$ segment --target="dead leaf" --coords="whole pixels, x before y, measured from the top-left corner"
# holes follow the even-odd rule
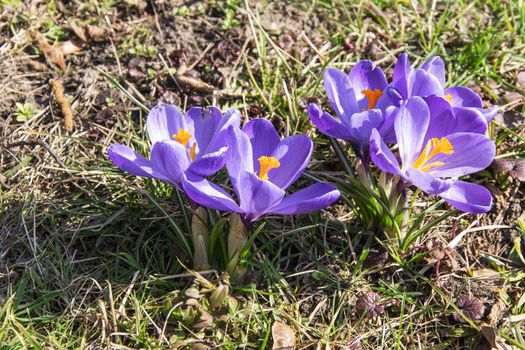
[[[496,328],[487,326],[482,326],[480,331],[481,333],[489,344],[491,348],[491,349],[504,350],[513,350],[518,349],[515,347],[507,344],[503,338],[496,333]]]
[[[63,42],[61,46],[60,45],[60,50],[61,50],[64,56],[70,55],[81,51],[81,47],[75,45],[72,41],[68,40],[68,41]]]
[[[472,277],[483,280],[493,280],[500,279],[501,277],[500,273],[494,270],[490,269],[480,269],[472,272]]]
[[[42,50],[47,61],[51,64],[58,66],[60,69],[65,70],[66,67],[63,53],[61,49],[55,46],[50,45],[42,34],[38,34],[38,47]]]
[[[28,64],[33,70],[40,71],[45,71],[49,68],[45,64],[35,60],[30,60]]]
[[[192,327],[197,331],[201,331],[206,328],[212,325],[213,323],[213,316],[207,312],[206,311],[202,311],[202,313],[196,320]]]
[[[229,286],[227,285],[221,284],[213,291],[210,297],[210,305],[212,309],[216,309],[222,307],[226,298],[229,294]]]
[[[508,91],[510,92],[506,92],[504,95],[505,98],[508,103],[518,103],[523,100],[523,94],[513,91]]]
[[[384,311],[384,307],[382,303],[380,295],[374,292],[369,291],[359,296],[356,302],[356,309],[361,312],[364,312],[366,317],[372,318],[381,315]]]
[[[462,311],[465,316],[473,320],[479,319],[483,316],[485,308],[481,300],[476,297],[464,295],[459,298],[456,302],[457,307]],[[452,313],[454,320],[460,323],[466,323],[465,319],[457,312]]]
[[[88,39],[86,35],[86,30],[84,26],[77,24],[77,22],[75,21],[68,22],[71,29],[75,34],[78,37],[83,41],[87,43]]]
[[[499,298],[498,298],[497,302],[493,305],[487,319],[488,319],[489,324],[492,326],[496,326],[499,321],[503,318],[503,316],[505,309],[505,304],[503,300]]]
[[[491,165],[491,168],[497,173],[508,173],[510,176],[519,181],[525,181],[525,159],[495,159]]]
[[[105,29],[96,26],[90,25],[86,26],[88,34],[91,39],[96,42],[100,42],[105,41],[107,37]]]
[[[288,350],[295,349],[295,335],[292,329],[288,325],[284,323],[276,320],[272,326],[273,350]]]

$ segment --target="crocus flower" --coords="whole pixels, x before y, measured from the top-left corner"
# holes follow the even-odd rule
[[[357,63],[348,74],[333,68],[327,69],[324,74],[324,85],[327,96],[339,120],[333,117],[328,113],[323,111],[317,104],[311,103],[308,107],[308,114],[313,124],[322,132],[327,135],[338,139],[349,140],[357,154],[362,158],[368,154],[368,145],[371,129],[380,128],[384,118],[382,112],[376,108],[376,103],[382,95],[387,83],[385,76],[381,69],[373,66],[372,61],[362,60]]]
[[[202,177],[187,173],[183,175],[183,187],[188,196],[198,204],[214,209],[239,213],[245,225],[260,218],[266,214],[302,214],[317,211],[333,203],[338,199],[340,194],[335,186],[324,183],[317,183],[287,196],[285,190],[296,181],[309,163],[313,148],[313,142],[305,135],[296,135],[288,137],[282,140],[271,123],[264,119],[254,119],[246,124],[242,130],[234,127],[229,128],[229,141],[230,149],[228,153],[227,168],[238,202],[222,188]]]
[[[400,107],[398,114],[395,118],[394,127],[398,143],[401,166],[376,129],[372,133],[370,142],[370,151],[373,162],[383,171],[400,176],[405,181],[407,185],[412,184],[426,192],[440,196],[453,206],[463,211],[473,213],[481,213],[490,210],[492,202],[492,197],[489,191],[484,187],[479,185],[457,180],[453,178],[477,172],[487,167],[495,157],[495,145],[489,138],[482,134],[470,132],[459,132],[449,133],[449,126],[436,120],[431,119],[429,108],[422,98],[416,97],[411,99]]]
[[[185,172],[201,176],[208,176],[214,174],[224,166],[226,161],[225,155],[228,148],[225,142],[225,136],[229,126],[238,126],[240,122],[240,115],[238,111],[231,109],[223,116],[220,110],[214,107],[203,109],[199,107],[190,108],[184,116],[177,107],[167,104],[159,104],[149,112],[147,119],[147,129],[152,146],[150,159],[147,159],[127,146],[119,144],[114,144],[109,147],[108,154],[113,163],[121,169],[135,175],[161,179],[181,189],[181,177]]]
[[[398,107],[402,101],[407,100],[412,97],[425,97],[434,95],[446,98],[453,107],[458,107],[467,108],[480,114],[488,121],[492,120],[497,113],[497,109],[493,108],[488,110],[482,108],[482,101],[479,95],[467,87],[458,86],[445,88],[445,65],[443,60],[438,56],[434,56],[425,61],[421,67],[416,69],[412,68],[407,54],[403,53],[398,59],[394,67],[393,74],[392,83],[385,88],[385,92],[377,102],[377,106],[382,109],[386,109],[389,105]]]

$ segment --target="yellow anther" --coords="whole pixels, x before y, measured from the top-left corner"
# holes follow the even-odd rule
[[[445,97],[449,102],[451,105],[453,102],[453,98],[451,94],[446,94]]]
[[[181,128],[182,129],[179,129],[178,133],[172,135],[174,139],[185,147],[186,147],[189,140],[192,136],[192,134],[185,130]]]
[[[361,93],[365,95],[367,97],[368,101],[368,109],[374,109],[377,102],[382,95],[383,94],[381,90],[377,89],[373,90],[366,89],[361,91]]]
[[[274,157],[260,156],[258,160],[260,164],[259,177],[262,180],[268,180],[268,174],[271,169],[279,168],[280,166],[280,162]]]
[[[189,149],[189,154],[192,161],[195,161],[196,152],[196,148],[197,144],[195,143],[193,143],[193,144],[190,150]]]
[[[449,140],[445,137],[441,138],[442,139],[434,138],[428,141],[423,151],[415,162],[413,167],[420,170],[425,172],[435,167],[444,165],[444,163],[439,161],[432,162],[427,164],[432,158],[439,154],[445,154],[449,155],[454,153],[453,147]]]

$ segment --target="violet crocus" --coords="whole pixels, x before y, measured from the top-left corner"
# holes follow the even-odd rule
[[[313,149],[313,142],[306,135],[293,135],[282,140],[272,124],[264,119],[254,119],[247,123],[242,130],[233,126],[229,128],[228,141],[230,148],[228,152],[227,169],[238,203],[222,188],[202,177],[188,173],[183,175],[183,188],[191,199],[201,205],[219,210],[232,212],[228,237],[228,250],[230,261],[226,270],[231,274],[242,276],[244,268],[238,265],[239,258],[248,241],[248,231],[252,222],[267,214],[304,214],[319,210],[335,202],[341,195],[334,185],[323,183],[316,183],[289,195],[285,191],[300,177],[310,160]]]
[[[442,58],[438,56],[434,56],[425,61],[420,68],[412,68],[407,54],[403,52],[398,59],[393,70],[393,74],[392,83],[385,88],[384,93],[377,102],[377,107],[385,110],[390,106],[394,106],[398,107],[402,102],[407,100],[412,97],[440,96],[444,98],[454,107],[469,109],[478,113],[485,118],[487,122],[493,119],[497,113],[497,108],[484,109],[479,95],[467,87],[457,86],[445,88],[446,78],[445,64]]]
[[[114,164],[124,171],[135,175],[159,179],[167,182],[182,190],[181,179],[184,174],[191,174],[195,176],[211,176],[225,166],[228,147],[226,140],[226,134],[229,127],[239,127],[240,119],[240,113],[232,108],[223,116],[220,110],[214,107],[206,109],[195,107],[191,108],[183,115],[177,107],[160,103],[149,112],[146,123],[150,142],[152,143],[150,159],[147,159],[127,146],[116,144],[110,146],[108,150],[109,157]],[[191,201],[194,212],[191,224],[191,236],[193,243],[193,268],[208,268],[207,243],[209,236],[207,225],[207,213],[205,209],[197,206]]]
[[[229,126],[238,126],[240,122],[240,113],[234,109],[230,110],[223,116],[220,110],[214,107],[206,109],[195,107],[191,108],[183,115],[176,106],[161,103],[154,107],[148,115],[146,123],[149,139],[152,144],[150,159],[147,159],[126,145],[114,144],[109,147],[108,154],[113,163],[121,169],[134,175],[160,179],[181,189],[181,178],[184,173],[206,176],[212,175],[221,169],[225,164],[226,160],[225,156],[228,148],[225,136]]]
[[[317,211],[333,203],[339,198],[340,194],[335,186],[324,183],[316,183],[289,195],[285,191],[300,177],[310,160],[313,149],[313,142],[306,135],[294,135],[281,139],[274,127],[270,122],[259,117],[247,123],[242,130],[230,126],[228,136],[230,149],[228,153],[227,168],[230,179],[237,198],[238,202],[224,190],[201,176],[188,173],[184,174],[182,183],[185,191],[192,200],[201,205],[214,209],[239,213],[246,226],[267,214],[303,214]]]
[[[489,191],[483,186],[462,181],[456,179],[457,177],[477,172],[487,167],[495,157],[495,144],[486,136],[478,133],[470,132],[451,132],[450,125],[445,123],[440,123],[439,119],[432,119],[427,103],[420,97],[410,99],[400,107],[394,122],[394,127],[398,145],[401,165],[386,144],[378,131],[374,130],[371,136],[370,150],[372,160],[381,170],[401,177],[407,185],[413,184],[425,192],[439,196],[456,208],[465,212],[476,213],[482,213],[490,210],[492,203],[492,197]]]
[[[348,74],[334,68],[327,69],[324,74],[324,85],[327,96],[339,120],[335,118],[328,113],[323,111],[319,105],[312,103],[308,105],[308,114],[313,124],[322,132],[328,136],[350,141],[357,155],[362,158],[367,158],[368,152],[368,144],[371,131],[375,128],[381,129],[384,118],[382,111],[376,108],[376,104],[382,95],[387,83],[385,76],[381,69],[374,66],[372,62],[367,60],[361,60],[353,67]]]

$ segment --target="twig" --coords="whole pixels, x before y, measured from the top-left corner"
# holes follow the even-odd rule
[[[187,71],[190,71],[197,66],[197,65],[206,55],[213,47],[216,44],[212,43],[209,43],[208,45],[202,53],[197,58],[187,69]],[[179,74],[183,74],[182,72]]]
[[[60,108],[64,119],[64,126],[67,132],[73,132],[73,115],[71,109],[70,103],[65,97],[64,92],[64,88],[61,82],[58,80],[51,79],[50,82],[56,101]]]

